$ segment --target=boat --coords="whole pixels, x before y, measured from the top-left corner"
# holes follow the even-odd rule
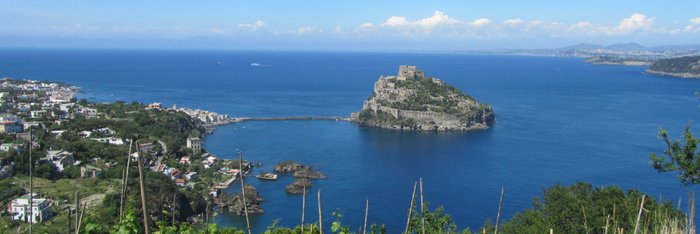
[[[256,67],[258,67],[263,66],[261,64],[253,62],[252,64],[251,62],[251,66]]]
[[[265,173],[255,176],[259,179],[264,180],[276,180],[278,175],[273,173]]]

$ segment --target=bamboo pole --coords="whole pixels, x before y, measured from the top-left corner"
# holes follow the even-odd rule
[[[423,214],[425,211],[424,206],[423,187],[423,181],[422,177],[419,178],[420,184],[419,182],[420,192],[420,204],[421,212],[420,210],[421,224],[422,234],[425,234],[425,220],[423,216]]]
[[[303,198],[302,203],[302,207],[301,224],[301,232],[303,233],[304,228],[305,216],[306,197],[306,188],[304,184],[303,189],[302,196]]]
[[[78,234],[78,227],[80,211],[80,195],[78,191],[76,191],[75,194],[75,223],[75,234]]]
[[[33,218],[33,195],[34,197],[33,190],[33,159],[32,155],[33,147],[33,137],[32,130],[30,127],[30,132],[29,153],[29,187],[30,192],[29,201],[30,208],[29,215],[29,233],[32,234]]]
[[[247,230],[248,234],[251,234],[251,230],[248,213],[246,198],[245,193],[244,183],[244,179],[243,172],[244,174],[242,163],[243,159],[241,154],[239,157],[239,172],[242,195],[244,209],[245,219],[246,217]]]
[[[178,193],[174,192],[173,194],[173,198],[171,208],[171,212],[172,220],[171,222],[174,227],[175,225],[175,213],[176,195]]]
[[[317,193],[318,205],[319,224],[319,234],[323,234],[322,217],[322,212],[321,195],[321,189],[319,189]]]
[[[67,210],[68,212],[67,213],[68,219],[67,217],[68,225],[68,234],[70,234],[72,230],[71,215],[71,209],[69,208]]]
[[[643,207],[645,199],[645,194],[643,194],[640,205],[640,207],[636,221],[635,226],[635,228],[633,234],[637,234],[638,230],[638,228],[641,216],[643,209]]]
[[[364,219],[364,224],[362,234],[366,234],[367,225],[368,213],[368,198],[366,198],[365,214]]]
[[[120,222],[123,217],[123,207],[128,185],[128,180],[129,170],[131,158],[131,154],[133,143],[133,139],[130,139],[130,143],[129,148],[127,155],[127,161],[124,175],[122,179],[122,189],[120,199],[120,203],[119,218]]]
[[[144,182],[142,158],[140,154],[140,150],[136,151],[139,152],[137,161],[139,174],[140,192],[142,208],[143,218],[144,229],[146,234],[149,234],[150,232],[148,220],[148,214],[145,197]]]
[[[505,189],[506,188],[502,187],[501,194],[499,202],[499,205],[497,214],[496,221],[494,234],[496,234],[498,233],[498,229],[500,217],[502,206],[504,194]]]
[[[415,197],[417,182],[414,182],[414,185],[411,200],[410,205],[408,210],[408,214],[406,226],[404,233],[408,233],[408,230],[410,225],[411,215],[413,208]]]
[[[80,233],[80,228],[82,223],[82,219],[84,215],[86,208],[86,206],[87,202],[85,202],[82,207],[80,215],[78,221],[76,229],[76,233]]]

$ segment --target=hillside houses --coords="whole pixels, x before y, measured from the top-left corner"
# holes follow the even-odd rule
[[[7,211],[12,214],[12,219],[21,221],[25,222],[40,223],[48,220],[52,218],[52,201],[48,199],[42,198],[33,193],[31,205],[30,202],[30,195],[25,195],[15,199],[11,201],[8,207]]]
[[[65,166],[74,164],[75,160],[72,153],[60,150],[49,150],[46,157],[41,160],[43,160],[54,164],[57,169],[61,172],[63,171]]]

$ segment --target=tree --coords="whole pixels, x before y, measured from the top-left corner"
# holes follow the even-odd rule
[[[686,186],[700,183],[700,151],[698,148],[698,143],[700,139],[694,137],[690,130],[690,127],[686,127],[682,139],[674,141],[670,139],[666,130],[664,129],[659,129],[659,138],[666,144],[666,148],[661,156],[655,152],[651,153],[650,160],[651,158],[652,165],[657,171],[662,172],[678,171],[678,176],[682,185]]]

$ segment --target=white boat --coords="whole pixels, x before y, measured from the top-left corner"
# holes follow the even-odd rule
[[[261,64],[253,62],[252,64],[251,62],[251,66],[256,67],[258,67],[263,66]]]

